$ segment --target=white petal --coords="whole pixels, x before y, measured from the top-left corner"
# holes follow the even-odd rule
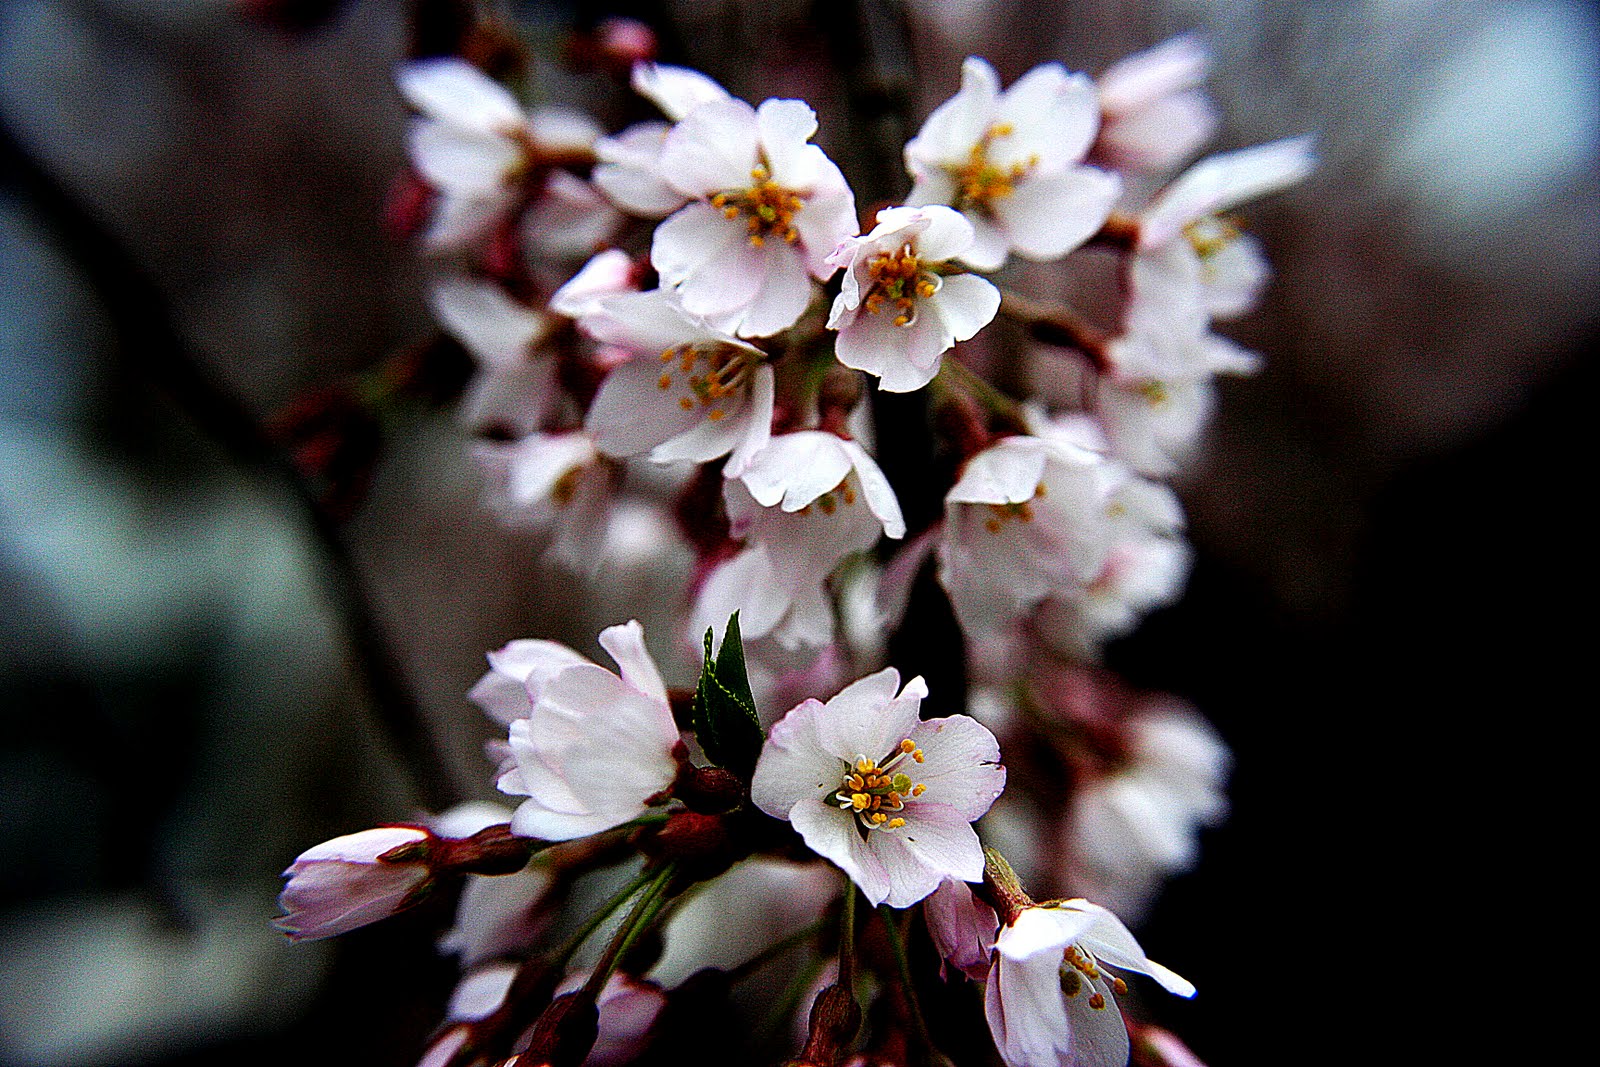
[[[397,72],[397,82],[402,95],[411,106],[431,117],[465,128],[491,132],[522,124],[523,113],[514,96],[504,87],[473,66],[460,59],[450,57],[421,59],[402,64]]]
[[[995,318],[1001,302],[1000,292],[991,282],[972,274],[960,274],[945,277],[938,293],[926,302],[931,305],[946,330],[956,342],[968,340]]]
[[[917,254],[926,261],[940,262],[958,257],[971,246],[975,238],[972,224],[963,214],[941,204],[930,204],[918,209],[898,209],[915,211],[924,224],[916,241]],[[888,212],[880,212],[880,223]]]
[[[1043,477],[1047,454],[1044,444],[1036,438],[1011,437],[1005,439],[974,457],[969,461],[959,481],[947,494],[946,500],[951,503],[1007,504],[1024,502],[1032,499]]]
[[[675,286],[678,299],[690,313],[705,317],[719,316],[747,308],[760,291],[774,262],[761,249],[750,246],[745,228],[735,220],[729,220],[707,203],[691,203],[658,225],[652,240],[651,261],[661,276],[663,286]]]
[[[496,283],[452,276],[436,282],[429,289],[429,304],[440,324],[467,348],[480,363],[495,367],[508,367],[527,362],[534,346],[543,340],[549,329],[548,320],[538,312],[514,300]]]
[[[706,103],[696,108],[669,132],[663,144],[660,162],[661,172],[670,185],[690,197],[707,197],[719,191],[748,188],[752,180],[751,172],[758,160],[758,136],[756,112],[742,100],[730,99]]]
[[[728,92],[710,77],[689,68],[647,62],[635,64],[631,76],[632,88],[653,102],[669,117],[675,121],[680,120],[701,104],[728,98]]]
[[[997,104],[997,118],[1012,127],[1013,133],[995,139],[989,157],[1000,167],[1037,160],[1037,165],[1049,170],[1081,160],[1092,144],[1099,125],[1100,113],[1097,90],[1085,74],[1067,72],[1059,63],[1046,63],[1033,68],[1004,92]]]
[[[809,305],[813,293],[812,284],[804,262],[793,247],[783,243],[773,243],[761,250],[766,269],[762,283],[744,312],[736,333],[742,337],[766,337],[792,326]]]
[[[608,627],[599,633],[598,642],[619,666],[621,678],[635,689],[664,703],[667,699],[667,693],[658,670],[644,642],[642,627],[635,619],[625,624]],[[667,731],[675,739],[677,731],[674,727]]]
[[[691,615],[689,638],[697,643],[707,628],[721,629],[734,611],[740,612],[740,631],[745,641],[754,641],[769,634],[788,611],[794,594],[793,583],[788,576],[775,571],[765,546],[756,544],[714,567],[700,588]]]
[[[742,479],[752,496],[765,507],[781,506],[784,511],[797,511],[838,486],[852,468],[851,458],[843,447],[844,442],[834,434],[818,431],[801,431],[776,437],[752,462]]]
[[[901,697],[895,694],[900,674],[893,668],[886,668],[846,687],[828,701],[818,729],[822,749],[850,762],[861,756],[881,760],[898,746],[901,740],[909,736],[920,721],[918,714],[920,699],[926,696],[926,683],[919,677],[906,684]]]
[[[493,195],[509,195],[506,178],[521,162],[521,153],[509,140],[497,134],[457,128],[436,121],[416,120],[408,128],[408,153],[419,174],[434,188],[455,196],[482,197]]]
[[[1211,62],[1210,53],[1203,40],[1192,34],[1182,34],[1141,52],[1128,56],[1114,64],[1103,73],[1098,81],[1102,108],[1107,114],[1120,115],[1147,107],[1164,97],[1198,87],[1206,78]]]
[[[890,483],[877,464],[855,441],[844,441],[844,448],[855,468],[865,498],[871,511],[882,523],[885,535],[894,539],[904,538],[906,526],[898,500]]]
[[[891,878],[880,857],[868,848],[861,838],[856,819],[853,815],[815,799],[808,799],[795,805],[788,813],[788,819],[810,849],[831,861],[845,872],[873,906],[885,902],[891,891]]]
[[[906,146],[905,151],[908,167],[914,176],[920,177],[924,170],[944,164],[960,166],[994,120],[999,92],[999,80],[992,66],[979,57],[968,57],[963,63],[961,88],[955,95],[932,112],[918,133]]]
[[[759,142],[768,163],[772,180],[782,187],[798,190],[809,189],[815,180],[816,156],[806,151],[807,143],[817,130],[817,118],[815,112],[801,100],[768,99],[760,105],[756,113]]]
[[[1300,136],[1206,158],[1184,173],[1149,206],[1141,221],[1139,246],[1153,248],[1177,237],[1185,226],[1207,215],[1226,211],[1246,201],[1297,184],[1310,174],[1316,163],[1311,136]]]
[[[1103,226],[1120,191],[1120,179],[1108,172],[1089,167],[1074,166],[1059,174],[1039,174],[1017,183],[1012,195],[995,200],[994,209],[1016,253],[1032,259],[1052,259],[1062,256],[1078,247]]]
[[[968,824],[984,815],[1003,791],[1006,779],[1005,769],[999,765],[1000,755],[998,742],[987,728],[969,716],[957,715],[924,721],[909,736],[924,752],[924,761],[906,769],[914,781],[926,784],[926,802],[946,806]]]

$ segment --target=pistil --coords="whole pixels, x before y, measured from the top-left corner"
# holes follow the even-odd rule
[[[909,775],[893,770],[908,758],[917,763],[923,762],[924,754],[910,739],[904,739],[890,756],[880,761],[861,755],[842,778],[841,785],[832,798],[842,810],[853,812],[865,830],[898,829],[906,825],[906,819],[895,814],[904,810],[906,799],[921,797],[927,786],[912,781]]]

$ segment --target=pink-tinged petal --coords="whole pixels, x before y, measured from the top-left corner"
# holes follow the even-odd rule
[[[544,339],[549,331],[549,319],[537,311],[510,298],[500,286],[490,282],[464,278],[449,278],[435,283],[428,292],[430,307],[443,327],[465,346],[480,363],[490,366],[505,367],[527,362],[533,347]]]
[[[1099,144],[1114,168],[1154,171],[1164,171],[1177,166],[1188,159],[1213,137],[1220,123],[1220,117],[1208,97],[1203,92],[1191,91],[1170,97],[1139,111],[1120,117],[1102,127]]]
[[[927,786],[925,796],[930,802],[948,807],[966,824],[984,815],[1004,790],[1007,772],[1000,764],[999,746],[994,736],[985,726],[966,715],[956,716],[925,720],[908,736],[924,751],[924,761],[908,771],[914,780]],[[977,880],[981,872],[967,880]],[[915,825],[923,825],[920,816]]]
[[[992,158],[998,165],[1026,164],[1037,159],[1037,165],[1047,170],[1081,160],[1092,144],[1100,123],[1099,95],[1091,80],[1079,73],[1069,73],[1059,63],[1045,63],[1032,69],[1006,90],[997,103],[997,118],[1014,130],[1009,136],[996,138]]]
[[[946,877],[958,878],[964,881],[982,879],[984,864],[982,847],[972,826],[953,809],[941,804],[918,801],[909,805],[904,815],[908,823],[899,829],[869,832],[868,847],[879,857],[890,876],[892,889],[886,901],[893,907],[909,907],[931,894]]]
[[[1086,931],[1074,939],[1082,942],[1103,961],[1116,967],[1155,978],[1167,991],[1183,997],[1192,997],[1196,991],[1194,985],[1170,970],[1148,959],[1138,942],[1122,922],[1108,909],[1085,900],[1073,900],[1067,905],[1087,915],[1091,923]]]
[[[961,87],[955,95],[932,112],[918,133],[907,145],[905,151],[908,168],[918,178],[927,169],[945,164],[958,166],[966,162],[968,154],[994,121],[999,93],[999,79],[992,66],[979,57],[969,57],[963,62]]]
[[[968,884],[958,879],[947,879],[923,902],[924,914],[933,941],[943,960],[976,981],[984,981],[990,972],[990,956],[999,924],[993,909],[975,898]]]
[[[626,457],[641,454],[680,434],[687,432],[705,421],[700,409],[684,411],[675,400],[659,387],[660,363],[643,356],[615,368],[602,384],[585,418],[585,428],[593,437],[597,448],[607,456]]]
[[[451,57],[421,59],[402,64],[398,69],[396,77],[401,94],[411,106],[429,117],[465,128],[486,132],[496,132],[523,125],[523,111],[514,96],[504,87],[465,61]]]
[[[644,642],[642,627],[635,619],[625,624],[609,627],[601,631],[597,641],[618,665],[621,678],[635,689],[664,703],[667,699],[667,693],[659,672]],[[659,736],[675,740],[677,733],[669,715]]]
[[[621,347],[654,359],[667,349],[708,337],[710,333],[687,314],[668,291],[658,289],[645,292],[622,294],[602,300],[596,310],[584,318],[581,324],[585,331],[602,343]]]
[[[1105,71],[1098,80],[1102,109],[1109,115],[1117,116],[1145,108],[1165,97],[1198,87],[1208,75],[1212,55],[1203,40],[1192,34],[1183,34],[1118,61]]]
[[[859,223],[854,195],[836,165],[824,156],[819,148],[807,146],[806,153],[814,158],[815,187],[794,217],[794,224],[799,236],[799,243],[809,271],[818,281],[827,281],[837,268],[829,260],[839,243],[858,234]]]
[[[807,143],[817,130],[817,114],[801,100],[768,99],[758,106],[756,114],[759,143],[767,162],[771,179],[780,186],[798,190],[810,188],[816,179],[816,161],[820,151]]]
[[[1017,254],[1034,259],[1051,259],[1060,257],[1077,248],[1103,226],[1120,192],[1120,179],[1114,174],[1088,167],[1072,167],[1058,174],[1033,176],[1029,180],[1018,182],[1012,195],[996,200],[994,209]]]
[[[460,421],[471,428],[507,427],[524,436],[542,429],[553,400],[558,394],[555,362],[550,358],[538,356],[523,363],[485,370],[472,379],[461,402]]]
[[[787,814],[787,818],[813,851],[834,863],[850,878],[873,906],[884,902],[891,893],[891,877],[881,858],[862,841],[856,820],[836,807],[818,800],[808,800],[796,804]],[[837,778],[833,784],[837,788]]]
[[[687,198],[668,184],[659,169],[659,156],[668,128],[664,123],[638,123],[613,137],[601,138],[595,143],[595,154],[599,161],[592,172],[592,179],[605,195],[624,209],[646,218],[662,218],[681,207]]]
[[[517,972],[517,965],[508,962],[491,964],[469,971],[458,983],[451,996],[446,1012],[446,1021],[461,1021],[482,1019],[495,1011],[504,1001]]]
[[[854,467],[867,503],[874,515],[881,521],[885,535],[894,539],[904,538],[906,525],[896,496],[890,483],[874,460],[854,441],[844,441],[844,448]]]
[[[990,219],[980,215],[963,212],[974,229],[974,240],[972,245],[958,257],[964,263],[979,271],[993,271],[999,269],[1004,263],[1011,247],[1009,234]]]
[[[1248,200],[1287,188],[1305,179],[1316,165],[1312,136],[1300,136],[1206,158],[1187,171],[1158,196],[1141,218],[1139,247],[1151,249],[1178,237],[1185,226],[1207,215],[1226,211]]]
[[[779,506],[786,512],[796,512],[838,486],[852,468],[851,458],[836,435],[821,431],[802,431],[778,436],[757,456],[742,477],[742,481],[755,499],[765,507]]]
[[[550,309],[561,315],[575,319],[599,311],[603,301],[632,291],[633,262],[626,252],[613,248],[601,252],[589,259],[581,269],[552,295],[549,305]]]
[[[1041,956],[1025,961],[1002,958],[991,970],[985,993],[985,1014],[997,1048],[1008,1067],[1079,1067],[1072,1055],[1073,1045],[1057,972],[1062,959],[1058,953],[1055,957]]]
[[[937,371],[940,348],[935,350],[930,364],[925,355],[922,363],[916,363],[909,357],[906,328],[894,326],[892,314],[881,312],[859,314],[839,331],[835,339],[835,356],[846,366],[879,376],[881,388],[891,392],[909,392],[922,387],[932,380]],[[942,335],[942,324],[931,315],[935,334]],[[933,344],[940,343],[937,335]]]
[[[534,200],[523,217],[522,232],[526,246],[532,251],[549,257],[570,260],[589,257],[609,242],[624,218],[592,184],[564,170],[556,170],[547,177],[542,195]]]
[[[812,283],[801,255],[791,245],[775,243],[762,250],[767,269],[760,288],[744,311],[736,333],[742,337],[766,337],[794,325],[811,301]]]
[[[582,655],[562,644],[550,640],[520,639],[510,642],[498,650],[488,653],[487,658],[491,668],[468,694],[489,715],[507,726],[516,719],[526,717],[548,681],[567,667],[591,662]]]
[[[724,467],[724,478],[739,477],[748,468],[754,457],[769,443],[775,402],[775,375],[771,365],[761,364],[752,373],[750,394],[743,409],[736,420],[740,435]]]
[[[985,279],[969,274],[945,276],[938,293],[927,302],[936,313],[945,330],[956,342],[968,340],[993,320],[999,309],[1001,297],[998,289]]]
[[[484,240],[511,207],[514,197],[509,189],[497,189],[494,193],[479,197],[443,195],[438,198],[426,229],[420,239],[428,251],[443,252],[458,250]]]
[[[840,786],[843,769],[841,758],[823,747],[820,730],[825,705],[811,698],[793,708],[774,724],[760,755],[751,780],[751,800],[759,809],[776,818],[789,819],[793,808],[813,804],[824,808],[828,799]]]
[[[1087,983],[1076,997],[1062,997],[1071,1037],[1071,1047],[1075,1062],[1083,1067],[1127,1067],[1130,1045],[1125,1022],[1108,987],[1103,982]],[[1088,999],[1096,990],[1105,998],[1103,1007],[1095,1009]]]
[[[507,177],[521,162],[521,152],[513,143],[498,134],[462,129],[430,120],[414,120],[408,128],[408,154],[418,173],[434,188],[456,196],[480,197],[507,191]]]
[[[1252,235],[1240,234],[1203,259],[1200,270],[1201,298],[1211,318],[1224,320],[1239,317],[1254,309],[1271,275],[1271,269],[1259,241]]]
[[[921,226],[908,224],[906,228],[908,235],[916,235],[917,254],[926,262],[940,262],[958,257],[970,247],[975,238],[972,223],[960,213],[941,204],[930,204],[919,209],[893,209],[915,213]],[[879,212],[880,224],[888,212]]]
[[[404,826],[382,826],[343,836],[320,843],[301,853],[295,860],[295,864],[309,864],[313,862],[335,861],[353,864],[377,864],[380,856],[403,845],[418,843],[427,839],[429,835],[423,828]]]
[[[663,143],[660,162],[661,172],[672,186],[689,197],[708,197],[717,192],[748,187],[752,180],[752,170],[758,162],[758,124],[755,110],[743,101],[731,98],[706,103],[696,108],[671,130]]]
[[[727,91],[711,78],[689,68],[645,62],[634,65],[631,75],[631,85],[634,90],[652,101],[662,112],[675,121],[681,120],[701,104],[729,99]]]

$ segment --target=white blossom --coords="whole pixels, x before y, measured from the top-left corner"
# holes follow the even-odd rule
[[[599,832],[645,814],[648,800],[665,790],[676,777],[677,764],[672,751],[680,739],[660,675],[643,641],[643,630],[636,621],[602,630],[599,642],[618,664],[620,675],[590,663],[578,663],[561,670],[544,683],[527,717],[511,722],[508,741],[510,764],[497,781],[502,793],[526,797],[510,821],[512,833],[548,840],[567,840]]]
[[[600,454],[592,437],[580,430],[561,433],[532,433],[512,442],[483,442],[473,445],[473,456],[487,475],[486,505],[509,524],[543,530],[555,528],[548,555],[574,568],[592,564],[608,513],[613,478],[610,463]]]
[[[1082,164],[1100,123],[1095,85],[1083,74],[1070,74],[1056,63],[1040,64],[1002,93],[996,71],[983,59],[970,56],[963,64],[961,90],[931,113],[919,133],[905,147],[906,165],[915,182],[907,202],[916,205],[940,203],[959,209],[975,227],[975,243],[961,257],[978,270],[996,270],[1011,251],[1032,260],[1060,258],[1080,245],[1102,227],[1121,188],[1117,176]]]
[[[1008,1067],[1126,1067],[1130,1041],[1114,995],[1127,990],[1124,980],[1104,970],[1107,966],[1152,977],[1171,993],[1192,997],[1195,987],[1170,970],[1147,959],[1138,943],[1111,911],[1085,900],[1069,900],[1028,907],[1000,930],[985,993],[985,1011],[997,1048]]]
[[[928,688],[919,676],[901,688],[898,671],[888,668],[848,686],[825,704],[811,699],[790,710],[772,729],[757,764],[751,787],[752,801],[767,814],[790,822],[809,847],[844,870],[871,903],[905,908],[932,893],[945,878],[981,879],[984,856],[971,822],[984,814],[1004,789],[1005,773],[993,734],[964,714],[923,721],[918,710]]]
[[[730,478],[742,472],[770,438],[774,393],[773,373],[760,349],[711,327],[683,310],[669,293],[658,290],[613,298],[602,303],[600,311],[581,320],[584,329],[598,340],[633,352],[635,357],[614,368],[603,383],[586,416],[585,425],[603,454],[622,457],[648,452],[652,460],[663,463],[681,460],[705,462],[731,453],[725,472]]]
[[[465,347],[476,365],[476,372],[468,386],[462,406],[462,418],[470,426],[506,426],[520,435],[541,429],[553,410],[553,398],[558,396],[555,359],[541,348],[554,326],[550,316],[511,298],[500,285],[486,280],[452,275],[433,281],[428,293],[430,306],[441,327]]]
[[[1187,33],[1118,61],[1097,79],[1103,118],[1096,150],[1118,169],[1160,171],[1179,165],[1210,139],[1218,124],[1217,112],[1201,87],[1212,61],[1209,51],[1200,39]]]
[[[758,109],[733,98],[699,104],[664,137],[658,166],[669,185],[692,201],[663,222],[655,231],[650,255],[664,286],[672,288],[686,309],[744,337],[767,336],[792,326],[812,299],[812,279],[826,280],[835,269],[826,259],[840,241],[857,233],[854,197],[837,166],[809,141],[817,126],[815,112],[801,100],[766,100]]]
[[[845,271],[840,292],[832,307],[827,326],[838,331],[835,355],[847,366],[877,375],[883,389],[901,393],[927,385],[938,371],[942,354],[957,342],[969,339],[993,319],[1001,303],[998,289],[985,279],[961,271],[951,263],[972,246],[975,232],[965,217],[940,204],[917,208],[893,207],[879,212],[876,227],[864,236],[845,239],[828,260]]]
[[[741,634],[751,642],[771,634],[783,647],[820,646],[832,641],[834,612],[824,583],[840,562],[850,554],[870,550],[881,536],[903,538],[906,526],[892,488],[877,465],[857,443],[823,431],[802,431],[779,436],[756,455],[742,477],[725,482],[724,496],[733,535],[746,539],[746,548],[711,571],[699,593],[690,621],[690,635],[703,633],[708,626],[720,626],[734,610],[739,610]]]

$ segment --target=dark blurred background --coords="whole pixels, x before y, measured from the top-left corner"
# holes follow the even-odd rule
[[[387,419],[365,503],[338,525],[319,520],[265,432],[290,404],[430,337],[417,256],[383,227],[405,127],[391,72],[406,50],[406,4],[289,4],[307,30],[265,26],[232,0],[0,0],[0,116],[8,133],[0,213],[0,1066],[409,1063],[434,1020],[454,969],[431,958],[427,913],[327,945],[290,947],[269,926],[282,867],[308,844],[459,795],[490,796],[483,723],[463,697],[491,647],[533,632],[585,645],[621,612],[667,623],[685,563],[646,520],[618,534],[602,577],[580,590],[536,566],[536,544],[483,515],[462,429],[446,407],[413,406]],[[1231,822],[1207,836],[1201,867],[1173,883],[1140,934],[1151,953],[1198,983],[1196,1000],[1150,1005],[1213,1065],[1434,1061],[1454,1038],[1527,1060],[1525,1035],[1550,1027],[1523,953],[1571,925],[1572,808],[1593,610],[1591,433],[1600,213],[1595,5],[1575,2],[1100,2],[1050,6],[964,0],[907,5],[916,118],[954,89],[961,56],[984,53],[1008,81],[1045,58],[1096,74],[1121,55],[1193,28],[1213,45],[1222,149],[1315,131],[1324,164],[1310,183],[1247,210],[1278,271],[1264,308],[1228,331],[1269,358],[1262,376],[1228,382],[1208,455],[1182,482],[1199,558],[1188,596],[1111,650],[1109,663],[1138,683],[1187,695],[1216,723],[1236,754]],[[668,58],[702,68],[744,96],[803,95],[822,111],[822,142],[843,157],[834,28],[853,3],[683,1],[607,8],[657,21]],[[598,6],[513,5],[544,49]],[[549,72],[537,87],[549,99],[617,105],[592,78]],[[433,778],[411,774],[413,747],[438,753]]]

